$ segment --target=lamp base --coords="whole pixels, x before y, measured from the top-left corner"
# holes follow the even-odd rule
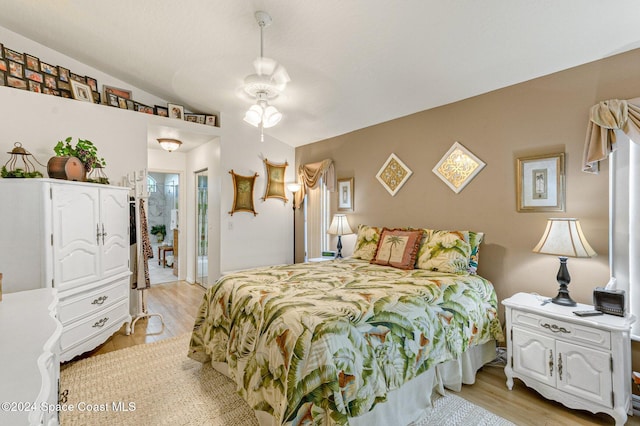
[[[578,304],[569,296],[568,285],[570,282],[570,276],[567,267],[567,257],[561,256],[559,257],[560,263],[560,267],[557,276],[557,280],[560,286],[558,292],[557,296],[551,300],[552,303],[565,306],[575,306]]]
[[[566,306],[575,306],[578,304],[573,300],[572,300],[568,293],[568,291],[564,292],[560,290],[557,296],[551,299],[551,302],[555,304]]]
[[[341,241],[341,237],[342,236],[338,235],[337,249],[337,253],[335,257],[336,259],[340,258],[344,258],[343,257],[341,253],[342,245]]]

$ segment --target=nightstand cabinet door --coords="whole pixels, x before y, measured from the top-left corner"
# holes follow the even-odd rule
[[[557,389],[594,402],[609,408],[613,407],[612,394],[612,386],[611,367],[612,361],[610,353],[559,341],[556,343],[557,379]]]
[[[556,373],[554,368],[555,358],[555,340],[546,336],[530,332],[519,327],[513,326],[513,348],[512,352],[513,360],[513,370],[518,373],[530,377],[538,382],[547,384],[550,386],[556,386]]]

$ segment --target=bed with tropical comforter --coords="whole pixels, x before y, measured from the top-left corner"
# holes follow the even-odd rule
[[[437,270],[447,268],[409,269],[373,264],[366,257],[267,267],[234,273],[223,277],[205,293],[190,342],[189,356],[201,362],[224,363],[240,394],[254,410],[268,414],[273,425],[327,424],[349,424],[350,419],[362,415],[386,400],[388,393],[440,363],[456,359],[469,348],[496,339],[501,341],[501,327],[498,320],[496,293],[488,280],[469,272],[450,273]],[[420,249],[427,247],[424,237]]]

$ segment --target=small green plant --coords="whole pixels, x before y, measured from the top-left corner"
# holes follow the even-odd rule
[[[7,170],[6,166],[2,166],[0,174],[1,178],[41,178],[44,176],[39,171],[27,172],[23,169],[19,168],[11,171]]]
[[[157,236],[159,240],[163,240],[166,235],[166,227],[163,223],[162,225],[156,225],[152,226],[150,233],[150,234],[155,235]]]
[[[105,159],[97,156],[97,148],[91,141],[87,140],[79,139],[75,146],[71,145],[72,138],[68,137],[63,141],[59,141],[54,148],[54,151],[57,156],[72,156],[78,158],[84,165],[86,171],[89,172],[98,164],[105,168],[106,164]]]

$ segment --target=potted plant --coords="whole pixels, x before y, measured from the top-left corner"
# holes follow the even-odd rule
[[[54,148],[56,156],[51,158],[47,166],[48,172],[50,177],[74,180],[85,180],[87,175],[94,167],[101,166],[106,166],[105,159],[97,156],[97,147],[89,140],[78,139],[74,147],[71,142],[73,138],[69,137],[63,141],[59,141]]]
[[[150,233],[151,234],[156,236],[159,243],[163,241],[166,234],[166,227],[163,223],[162,225],[156,225],[152,226]]]

